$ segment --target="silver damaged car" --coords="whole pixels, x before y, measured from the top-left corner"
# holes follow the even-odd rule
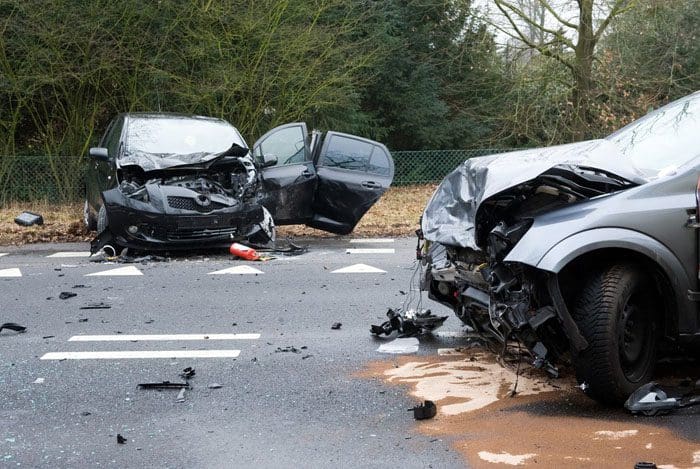
[[[428,203],[421,220],[421,256],[425,271],[420,286],[432,299],[449,306],[463,322],[491,340],[504,344],[516,339],[530,350],[535,364],[556,375],[558,363],[572,362],[578,381],[591,397],[606,404],[618,404],[651,378],[657,358],[668,352],[697,352],[700,341],[698,220],[700,193],[700,91],[646,115],[604,139],[469,159],[443,180]]]

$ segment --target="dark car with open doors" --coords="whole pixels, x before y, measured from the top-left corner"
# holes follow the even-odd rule
[[[363,138],[338,132],[308,131],[304,123],[287,124],[271,130],[258,140],[251,151],[238,130],[224,120],[205,117],[158,113],[129,113],[120,115],[111,121],[98,146],[89,150],[90,161],[86,179],[85,223],[89,229],[98,230],[91,250],[96,251],[107,245],[152,250],[186,249],[229,245],[232,241],[244,241],[257,245],[275,243],[275,225],[304,224],[338,234],[348,234],[391,184],[394,172],[393,158],[383,144]]]
[[[700,93],[695,93],[658,109],[604,139],[469,159],[444,179],[426,206],[422,219],[424,277],[421,286],[434,299],[452,308],[457,316],[479,334],[502,345],[518,340],[532,356],[533,364],[557,375],[557,363],[572,362],[581,388],[598,401],[617,405],[652,378],[656,361],[662,354],[697,353],[700,341],[699,224],[700,178]]]

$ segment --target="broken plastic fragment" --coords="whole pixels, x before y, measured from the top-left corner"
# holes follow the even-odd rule
[[[120,434],[117,434],[117,443],[120,444],[126,444],[128,440]]]
[[[180,373],[180,377],[187,380],[188,379],[192,378],[196,374],[195,369],[191,367],[187,367]]]
[[[333,324],[331,327],[332,330],[338,330],[342,327],[342,323],[338,322],[334,323]]]
[[[15,223],[22,226],[43,225],[44,220],[42,216],[38,214],[28,211],[24,211],[14,219]]]
[[[95,303],[89,303],[85,306],[81,306],[79,309],[83,310],[100,309],[110,309],[111,305],[108,304],[103,302],[97,302]]]
[[[436,414],[437,408],[434,402],[429,400],[425,400],[424,403],[408,410],[414,412],[414,419],[419,420],[428,419],[432,419]]]
[[[632,393],[627,400],[624,405],[631,413],[635,414],[639,413],[650,416],[671,411],[680,408],[692,406],[700,404],[700,394],[697,393],[697,388],[694,392],[683,395],[670,395],[655,382],[651,382],[642,386]]]
[[[389,320],[380,325],[371,325],[370,332],[375,335],[389,335],[394,331],[398,331],[401,337],[407,337],[433,331],[442,325],[449,316],[436,316],[432,314],[430,310],[419,310],[421,311],[409,310],[404,313],[399,309],[395,310],[389,309],[386,314]]]
[[[77,296],[77,293],[71,292],[61,292],[59,296],[59,297],[61,300],[65,300]]]
[[[218,389],[223,387],[223,385],[218,383],[212,383],[207,386],[210,389]]]
[[[137,386],[144,389],[189,389],[190,387],[189,383],[173,383],[169,381],[165,381],[158,383],[141,383]]]
[[[18,324],[14,323],[3,323],[0,327],[0,331],[2,331],[2,329],[8,329],[14,331],[18,333],[22,333],[26,331],[27,328]]]
[[[176,398],[176,402],[180,403],[185,402],[185,392],[186,388],[181,388]]]

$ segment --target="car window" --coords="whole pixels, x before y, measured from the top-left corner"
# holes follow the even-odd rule
[[[612,134],[607,139],[615,143],[625,155],[631,159],[635,166],[650,176],[661,175],[668,172],[672,172],[681,165],[700,155],[700,92],[673,102],[653,112]]]
[[[389,176],[391,167],[389,158],[385,151],[381,148],[375,145],[367,168],[367,172],[383,176]]]
[[[120,139],[124,123],[124,118],[119,118],[112,126],[109,132],[106,136],[102,145],[103,147],[108,149],[108,155],[112,158],[117,157],[119,148]]]
[[[208,119],[154,116],[156,117],[140,117],[130,119],[126,141],[129,153],[138,152],[167,155],[172,154],[185,155],[189,154],[206,153],[214,154],[223,152],[230,148],[234,143],[245,147],[246,145],[235,128],[225,121]]]
[[[367,171],[371,155],[376,145],[361,140],[346,136],[340,135],[331,135],[327,146],[320,159],[319,165],[329,167],[361,171]]]
[[[301,163],[308,159],[305,142],[306,136],[304,131],[301,125],[295,125],[275,131],[262,141],[255,149],[255,156],[258,161],[263,161],[263,155],[274,155],[277,159],[277,166]]]

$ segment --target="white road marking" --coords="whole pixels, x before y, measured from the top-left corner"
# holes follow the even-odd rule
[[[69,251],[71,252],[57,252],[53,254],[46,256],[48,258],[77,258],[90,257],[91,253],[87,252]]]
[[[45,382],[45,378],[38,378],[32,383],[35,384],[43,384]]]
[[[346,254],[395,254],[395,248],[356,248],[354,249],[346,249]]]
[[[0,270],[0,277],[22,277],[22,274],[19,268],[10,268],[8,269],[4,269]]]
[[[350,243],[366,244],[385,243],[394,243],[394,239],[388,238],[360,238],[358,239],[354,239],[350,240]]]
[[[350,266],[335,270],[330,273],[386,273],[386,271],[364,264],[355,264]]]
[[[416,353],[419,348],[419,342],[417,338],[413,337],[407,338],[399,338],[387,343],[382,344],[377,350],[376,352],[394,354],[407,354]]]
[[[481,337],[478,333],[465,331],[438,331],[431,333],[435,336],[443,338],[479,338]]]
[[[138,269],[134,266],[126,266],[128,267],[123,267],[87,274],[84,276],[140,276],[144,274]]]
[[[181,340],[185,341],[198,340],[255,340],[260,338],[260,334],[256,333],[248,334],[162,334],[140,335],[128,335],[124,334],[112,335],[84,335],[72,336],[69,341],[83,342],[104,341],[158,341]]]
[[[245,265],[236,266],[209,273],[209,275],[219,275],[230,274],[245,275],[260,274],[264,274],[264,272],[252,267]]]
[[[237,358],[240,354],[240,350],[231,350],[182,350],[160,351],[104,351],[100,352],[96,351],[90,352],[56,352],[48,353],[42,356],[40,360],[69,360],[92,359],[135,359],[158,358]]]
[[[0,257],[2,257],[7,255],[10,253],[0,253]]]

